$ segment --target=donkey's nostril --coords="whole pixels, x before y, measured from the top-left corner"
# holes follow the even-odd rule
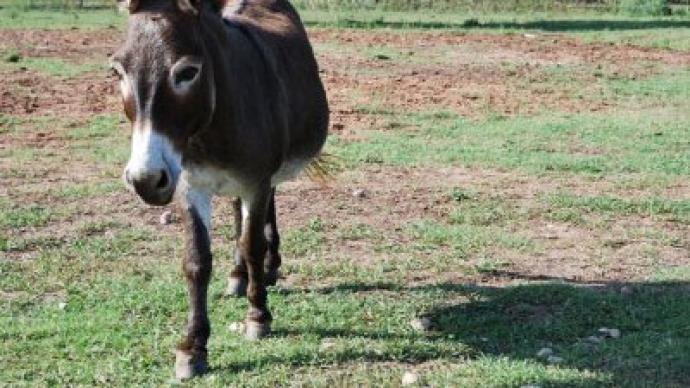
[[[161,170],[161,173],[160,178],[156,186],[157,189],[162,189],[167,188],[169,181],[168,175],[167,174],[165,170]]]

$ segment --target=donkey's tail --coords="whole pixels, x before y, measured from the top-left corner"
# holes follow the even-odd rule
[[[335,175],[343,169],[343,162],[341,158],[335,155],[326,153],[322,153],[314,158],[304,170],[305,175],[311,180],[320,184],[327,184],[335,179]]]

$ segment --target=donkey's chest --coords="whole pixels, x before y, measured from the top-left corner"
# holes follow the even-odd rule
[[[182,179],[192,188],[212,194],[216,194],[232,196],[242,196],[249,191],[249,184],[241,179],[231,171],[210,167],[193,166],[184,170],[182,174]]]

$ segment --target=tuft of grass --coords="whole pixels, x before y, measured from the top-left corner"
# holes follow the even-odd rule
[[[69,136],[76,141],[70,145],[70,148],[92,160],[110,166],[121,165],[127,160],[129,149],[129,132],[122,128],[122,116],[119,114],[107,114],[93,117],[85,126],[73,129],[69,132]]]
[[[472,255],[483,254],[496,247],[520,251],[530,250],[534,248],[534,243],[527,238],[504,232],[494,227],[485,227],[462,224],[456,225],[447,225],[426,220],[412,223],[407,231],[414,239],[413,246],[417,251],[434,252],[440,249],[450,249],[457,257],[466,258]]]
[[[351,240],[355,241],[360,240],[378,240],[382,237],[381,233],[377,232],[374,228],[366,224],[359,223],[354,225],[346,225],[343,227],[338,229],[336,236],[340,239],[345,240]]]
[[[632,199],[627,199],[608,196],[594,196],[588,197],[578,196],[566,193],[549,195],[546,199],[550,206],[561,211],[566,210],[567,214],[583,212],[590,212],[614,216],[625,216],[636,215],[650,217],[666,216],[670,221],[685,224],[690,224],[690,201],[681,199],[679,200],[673,200],[658,198]]]
[[[7,58],[13,60],[6,60],[4,66],[22,67],[51,76],[64,79],[73,78],[85,73],[106,70],[105,63],[80,63],[78,64],[67,62],[59,58],[39,57],[22,57],[10,54]]]
[[[107,28],[120,29],[124,24],[127,16],[112,9],[106,10],[85,10],[81,11],[77,10],[70,11],[38,10],[23,10],[15,8],[4,8],[0,10],[0,28],[27,29],[100,29]]]
[[[23,207],[15,208],[5,208],[0,210],[0,226],[7,228],[35,227],[45,225],[50,221],[53,214],[53,211],[47,207],[35,204]]]
[[[306,226],[298,229],[288,231],[282,238],[282,250],[288,255],[295,257],[299,257],[320,252],[326,241],[324,231],[323,221],[317,217],[310,220]]]
[[[503,201],[497,198],[486,198],[479,199],[471,198],[466,198],[459,202],[450,212],[448,217],[451,224],[463,224],[475,226],[497,226],[501,225],[515,217],[513,209],[508,208]]]
[[[70,130],[68,133],[69,138],[77,140],[85,140],[111,137],[117,129],[120,119],[119,115],[114,115],[99,115],[90,119],[87,125],[78,127]]]

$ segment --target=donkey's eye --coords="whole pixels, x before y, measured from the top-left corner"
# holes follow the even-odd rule
[[[192,81],[197,75],[199,71],[198,68],[189,66],[185,68],[178,72],[177,76],[176,77],[176,81],[179,83]]]
[[[178,88],[186,86],[193,82],[197,77],[200,71],[200,67],[196,65],[187,65],[175,70],[173,78],[174,87]]]

